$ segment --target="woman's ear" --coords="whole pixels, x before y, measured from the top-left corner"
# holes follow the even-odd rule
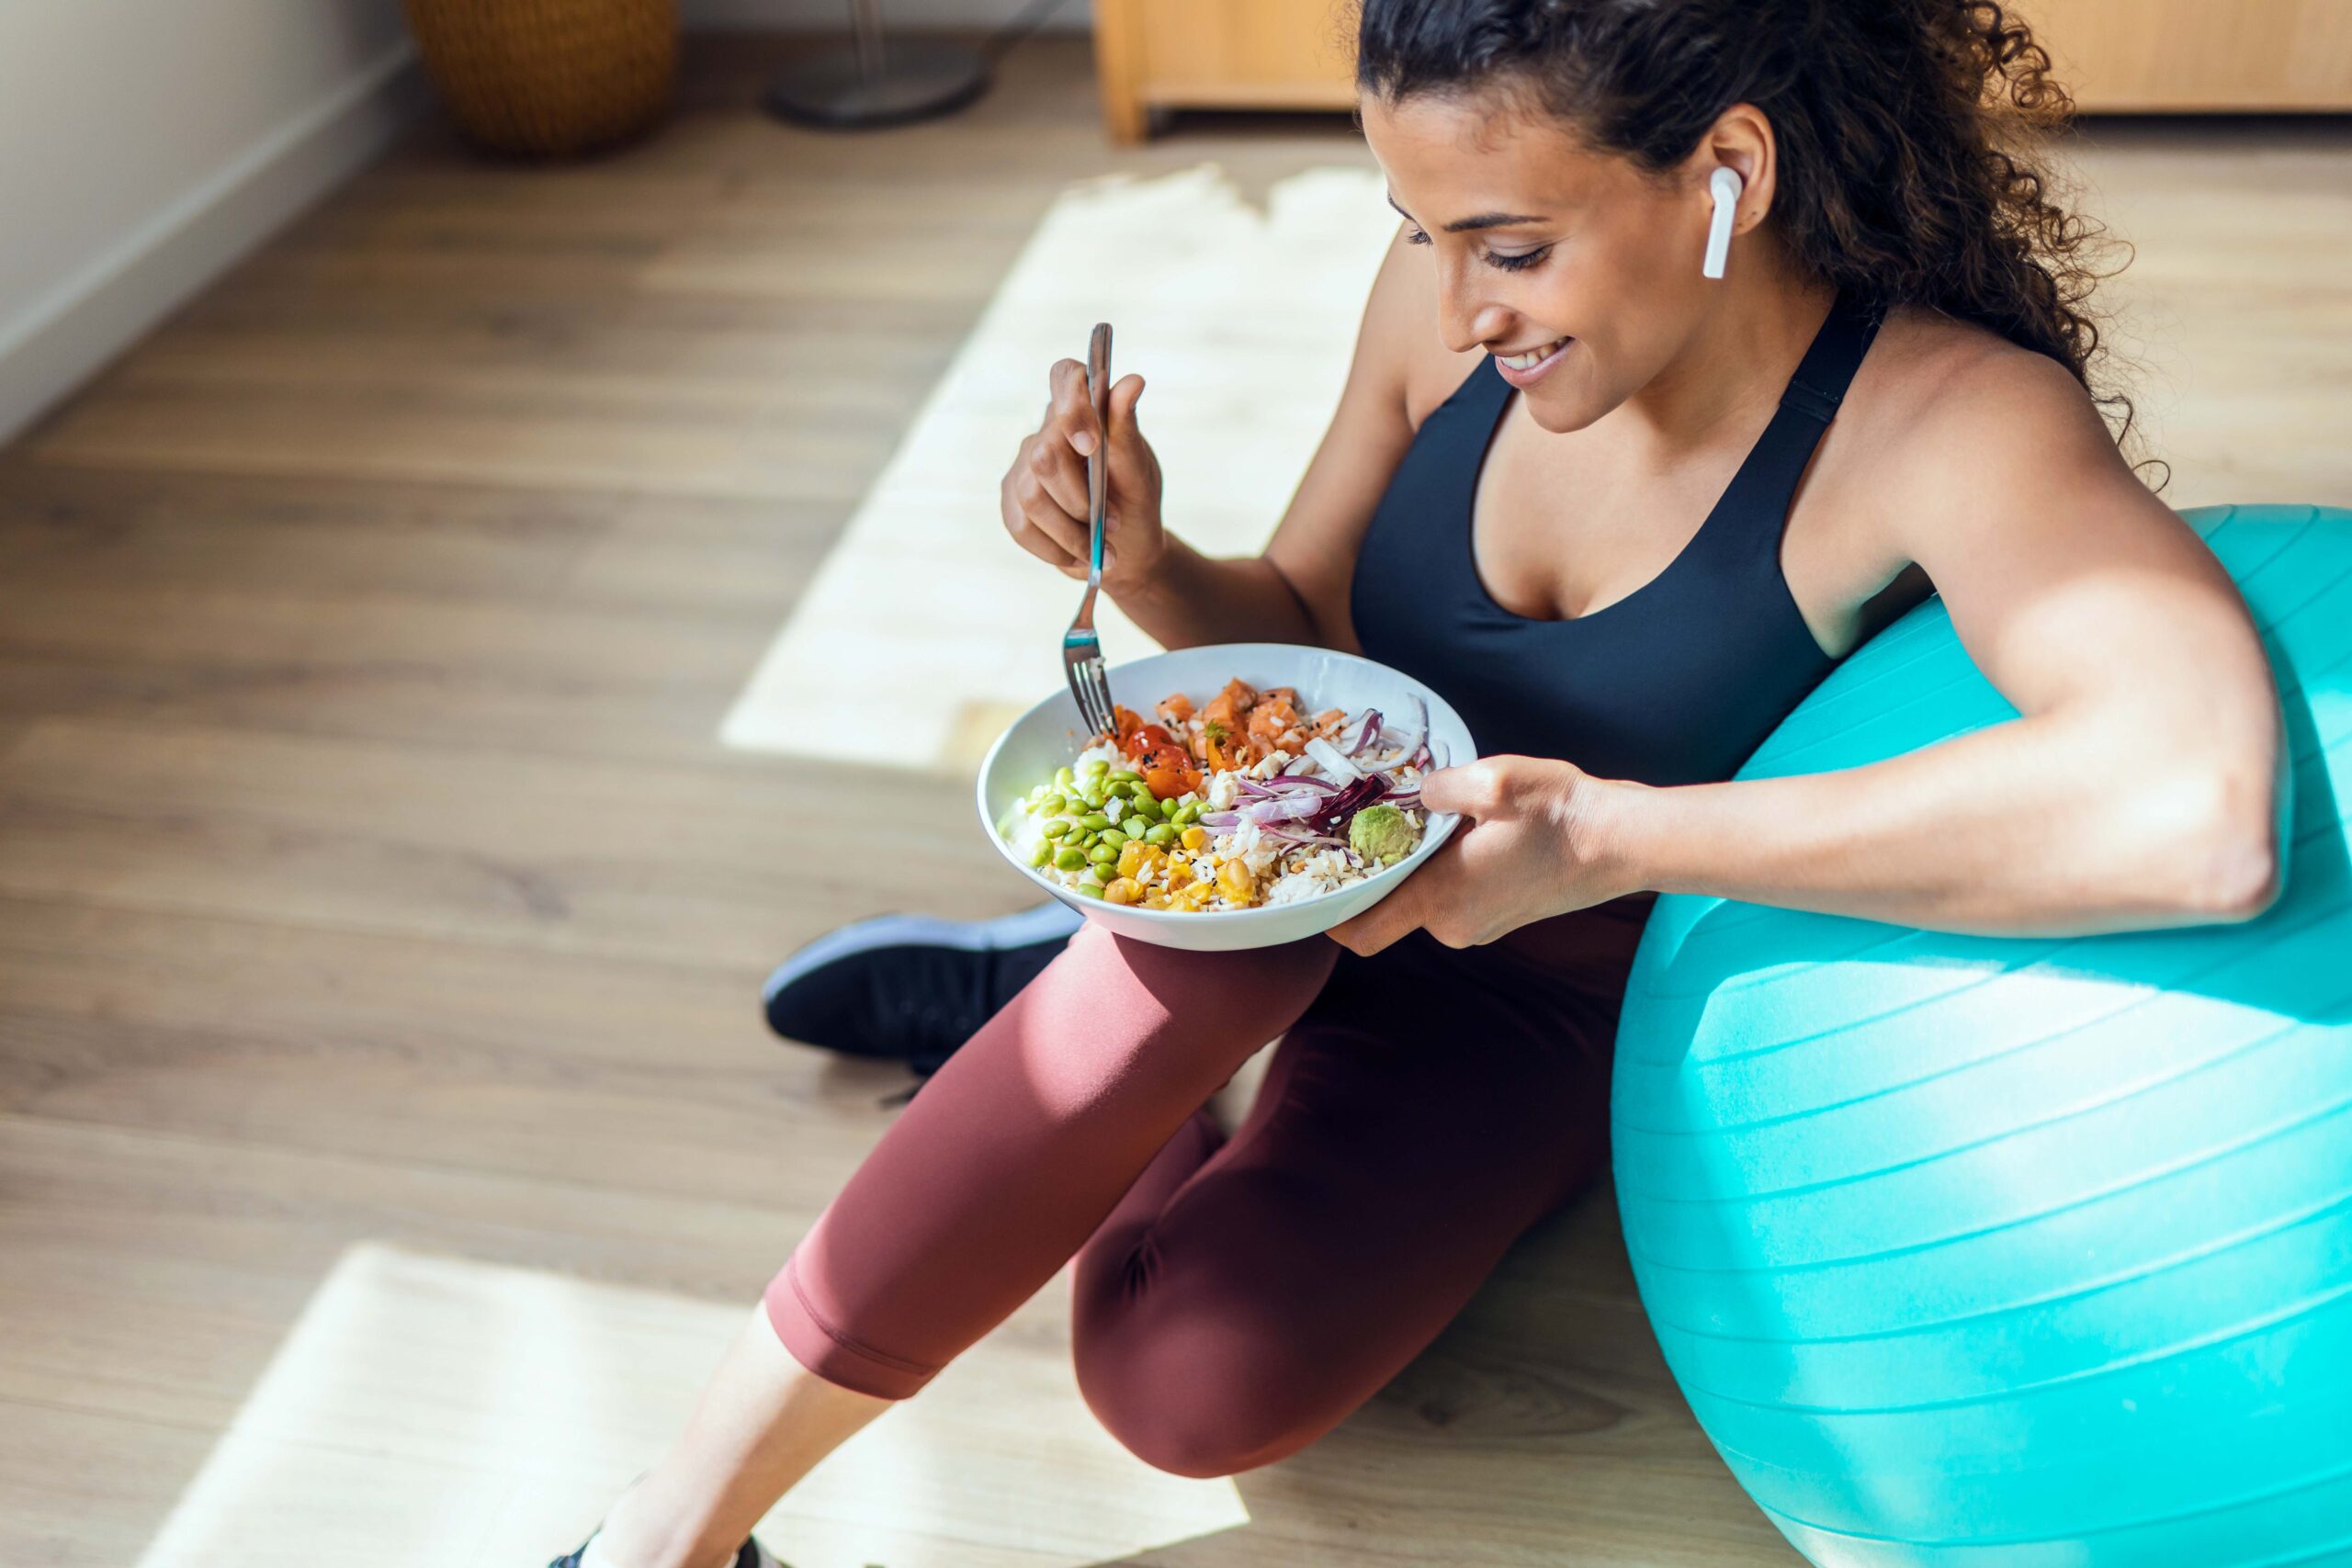
[[[1746,233],[1763,221],[1769,214],[1775,192],[1777,166],[1776,145],[1770,119],[1754,106],[1741,102],[1725,110],[1702,137],[1691,155],[1688,172],[1698,198],[1712,203],[1708,184],[1715,167],[1728,167],[1740,177],[1742,185],[1733,225],[1734,233]]]

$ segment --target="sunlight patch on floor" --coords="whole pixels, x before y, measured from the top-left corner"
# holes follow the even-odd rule
[[[999,523],[999,481],[1021,438],[1035,428],[1046,401],[1046,372],[1057,357],[1083,357],[1091,325],[1104,319],[1114,326],[1114,377],[1139,371],[1148,380],[1138,414],[1166,474],[1168,520],[1189,541],[1213,555],[1256,550],[1283,509],[1336,405],[1369,283],[1396,227],[1377,173],[1358,167],[1312,169],[1274,184],[1261,211],[1213,164],[1155,179],[1115,178],[1072,188],[1049,211],[801,599],[724,724],[729,746],[808,757],[956,772],[969,768],[1011,718],[1060,684],[1059,640],[1080,589],[1014,547]],[[1106,658],[1114,663],[1158,649],[1113,607],[1098,616]]]
[[[750,1309],[367,1244],[345,1254],[315,1295],[139,1563],[139,1568],[535,1568],[578,1543],[609,1499],[661,1451]],[[1078,1568],[1248,1523],[1233,1483],[1175,1478],[1142,1464],[1102,1431],[1080,1401],[1066,1359],[984,1341],[909,1403],[867,1427],[810,1476],[761,1528],[762,1539],[796,1568]]]

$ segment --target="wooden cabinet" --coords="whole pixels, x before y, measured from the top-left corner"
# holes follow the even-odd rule
[[[1352,77],[1354,6],[1328,0],[1095,0],[1095,34],[1098,74],[1106,128],[1114,141],[1138,141],[1148,133],[1151,110],[1177,107],[1351,109],[1355,102]]]
[[[2087,112],[2340,111],[2352,108],[2352,0],[2028,0],[2019,7],[2051,54],[2058,78]]]
[[[2032,23],[2081,108],[2092,112],[2352,111],[2352,0],[2025,0],[2017,8]],[[1106,127],[1114,141],[1134,142],[1148,134],[1154,110],[1182,107],[1344,109],[1353,106],[1351,0],[1094,0],[1098,73]]]

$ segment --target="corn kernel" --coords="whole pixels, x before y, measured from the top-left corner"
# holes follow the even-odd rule
[[[1236,902],[1250,902],[1254,896],[1254,882],[1247,866],[1238,860],[1228,860],[1218,865],[1216,880],[1229,900]]]
[[[1166,869],[1165,886],[1171,890],[1180,889],[1193,882],[1193,869],[1190,863],[1180,857],[1170,857]]]
[[[1119,851],[1117,867],[1120,877],[1134,878],[1143,863],[1142,852],[1146,846],[1141,841],[1130,840]]]
[[[1171,901],[1167,894],[1156,889],[1147,890],[1142,901],[1142,907],[1148,909],[1158,910],[1166,910],[1171,908]]]
[[[1197,852],[1206,846],[1210,840],[1209,831],[1196,823],[1186,827],[1180,836],[1180,840],[1186,849]]]
[[[1132,878],[1122,876],[1114,879],[1106,886],[1104,895],[1108,902],[1117,905],[1132,905],[1138,902],[1143,891]]]

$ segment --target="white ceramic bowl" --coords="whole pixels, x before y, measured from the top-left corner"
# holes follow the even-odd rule
[[[978,813],[990,840],[1021,874],[1057,899],[1117,932],[1160,945],[1199,951],[1226,951],[1275,945],[1316,935],[1376,904],[1408,877],[1449,838],[1458,820],[1452,813],[1430,813],[1415,853],[1363,881],[1292,903],[1227,911],[1177,912],[1113,905],[1069,892],[1014,856],[995,827],[1030,789],[1072,761],[1088,740],[1074,698],[1062,689],[1027,711],[999,738],[982,763],[978,783]],[[1250,642],[1182,649],[1127,661],[1108,671],[1114,699],[1148,718],[1159,701],[1178,691],[1203,704],[1236,677],[1257,688],[1295,687],[1306,712],[1338,706],[1353,713],[1370,706],[1400,722],[1414,714],[1413,696],[1426,705],[1430,722],[1429,742],[1439,765],[1462,764],[1476,756],[1467,728],[1448,703],[1414,678],[1362,657],[1306,646]]]

